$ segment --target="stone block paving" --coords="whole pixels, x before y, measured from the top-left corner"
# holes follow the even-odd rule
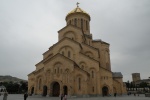
[[[145,97],[145,95],[136,96],[130,95],[131,96],[124,95],[123,96],[119,96],[115,97],[111,96],[112,97],[95,97],[81,98],[76,97],[72,98],[68,98],[67,100],[150,100],[150,97]],[[60,98],[58,97],[49,97],[35,96],[30,96],[26,99],[29,100],[60,100]],[[9,94],[7,100],[24,100],[23,95],[24,94]],[[3,100],[3,96],[0,96],[0,100]]]

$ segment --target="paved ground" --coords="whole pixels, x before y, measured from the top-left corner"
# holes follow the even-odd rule
[[[68,98],[68,100],[150,100],[150,97],[145,97],[144,95],[136,96],[130,95],[132,96],[127,96],[123,95],[125,96],[110,97],[96,97],[82,98]],[[58,97],[48,97],[34,96],[30,96],[26,99],[29,100],[60,100],[60,98]],[[8,98],[7,100],[24,100],[23,95],[24,94],[20,95],[22,94],[10,94],[9,93]],[[3,96],[0,96],[0,100],[3,100]]]

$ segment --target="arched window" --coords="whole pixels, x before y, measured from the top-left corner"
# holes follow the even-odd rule
[[[70,51],[68,51],[68,56],[70,59]]]
[[[74,25],[77,26],[77,19],[75,17],[74,21]]]
[[[78,78],[78,89],[81,90],[81,78]]]
[[[81,19],[81,27],[83,30],[83,19]]]
[[[94,78],[94,71],[92,71],[92,78]]]

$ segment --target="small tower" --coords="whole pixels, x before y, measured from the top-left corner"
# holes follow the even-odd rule
[[[133,82],[137,82],[135,81],[141,80],[140,75],[140,73],[132,73],[132,78]]]

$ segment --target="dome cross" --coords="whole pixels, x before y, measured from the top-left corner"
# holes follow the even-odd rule
[[[76,4],[78,8],[80,3],[79,4],[78,1]]]

